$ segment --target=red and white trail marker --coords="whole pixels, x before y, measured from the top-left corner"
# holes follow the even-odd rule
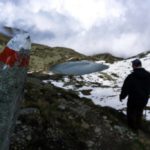
[[[6,66],[9,67],[13,67],[15,64],[19,66],[20,67],[27,67],[29,63],[29,51],[31,48],[31,41],[30,37],[28,33],[22,33],[24,34],[19,34],[17,35],[9,41],[4,49],[0,54],[0,62],[3,62],[5,64],[4,68],[4,70]]]

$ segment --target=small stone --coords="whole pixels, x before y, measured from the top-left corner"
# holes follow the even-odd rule
[[[66,106],[64,105],[59,105],[58,108],[62,110],[65,110],[66,108]]]
[[[25,138],[29,141],[31,141],[32,138],[31,135],[29,135]]]
[[[103,119],[106,120],[107,120],[107,116],[103,116]]]
[[[95,129],[95,133],[100,133],[101,131],[101,129],[97,127]]]
[[[75,119],[71,116],[67,117],[71,120]]]
[[[82,121],[82,125],[81,125],[83,128],[88,129],[89,128],[89,124],[84,121]]]
[[[94,142],[92,141],[87,141],[87,145],[88,147],[92,147],[94,144]]]
[[[28,130],[27,126],[26,128],[25,126],[24,131],[27,132]]]
[[[17,120],[16,123],[16,125],[20,125],[21,123],[21,121]]]

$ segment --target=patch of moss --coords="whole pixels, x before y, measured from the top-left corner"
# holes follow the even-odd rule
[[[101,75],[99,77],[104,79],[105,80],[114,81],[114,80],[111,75],[108,74],[104,72],[101,72]]]

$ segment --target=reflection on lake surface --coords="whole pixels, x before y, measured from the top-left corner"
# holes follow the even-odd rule
[[[56,65],[51,68],[50,67],[50,71],[54,72],[55,73],[61,74],[74,75],[82,75],[91,73],[101,71],[109,68],[108,67],[108,66],[101,63],[102,64],[98,63],[97,63],[90,61],[82,60],[84,61],[71,61]]]

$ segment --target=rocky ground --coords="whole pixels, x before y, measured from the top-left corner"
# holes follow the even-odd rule
[[[113,109],[108,107],[102,107],[94,105],[91,100],[84,98],[79,98],[75,92],[57,88],[50,84],[43,83],[42,80],[50,77],[47,75],[36,75],[30,74],[26,85],[25,94],[25,99],[22,105],[19,117],[16,123],[15,131],[12,135],[11,140],[11,145],[10,150],[82,150],[125,150],[149,150],[150,146],[149,137],[150,129],[149,122],[144,122],[144,127],[145,131],[141,130],[139,135],[132,132],[126,125],[126,119],[124,115]]]

